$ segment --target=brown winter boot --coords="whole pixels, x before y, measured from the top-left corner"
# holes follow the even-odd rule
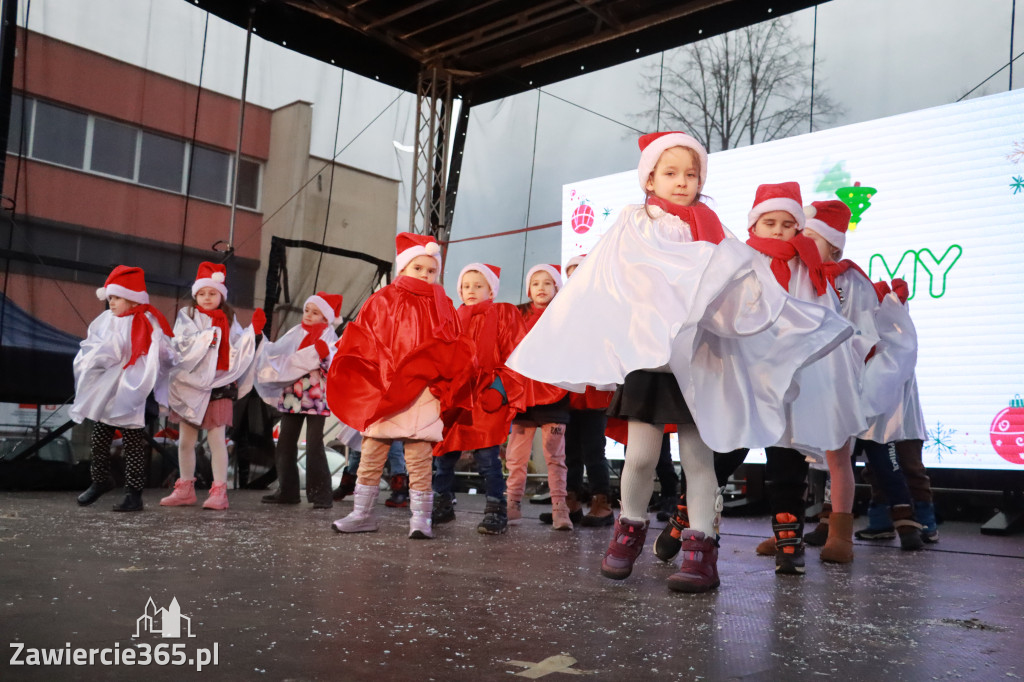
[[[898,534],[902,550],[911,551],[921,550],[924,545],[922,533],[922,526],[915,520],[913,508],[909,505],[896,505],[891,507],[890,512],[891,521]]]
[[[762,541],[756,546],[756,554],[763,556],[775,556],[777,553],[776,539],[774,535],[773,536]]]
[[[831,503],[823,503],[823,506],[819,518],[818,524],[814,530],[804,535],[804,540],[807,545],[818,547],[824,545],[828,539],[829,529],[829,520],[832,510]]]
[[[820,560],[835,563],[851,563],[854,557],[853,548],[853,513],[834,512],[830,514],[828,537],[820,553]]]
[[[614,515],[607,496],[603,494],[596,494],[591,497],[590,510],[581,520],[582,527],[604,527],[614,525]]]

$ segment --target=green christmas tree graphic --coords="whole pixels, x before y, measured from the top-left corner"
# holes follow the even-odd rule
[[[853,186],[839,188],[836,192],[837,197],[850,208],[852,214],[850,219],[849,230],[854,231],[859,223],[862,215],[870,206],[870,200],[878,191],[872,187],[862,187],[859,182],[855,182]]]

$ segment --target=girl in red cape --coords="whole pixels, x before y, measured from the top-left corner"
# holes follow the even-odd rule
[[[431,478],[433,444],[442,440],[444,421],[460,419],[459,413],[473,408],[470,390],[475,363],[473,343],[461,334],[461,324],[453,306],[441,286],[435,283],[441,268],[440,247],[433,237],[403,232],[396,237],[397,280],[370,296],[354,321],[345,328],[327,378],[327,398],[330,409],[339,420],[362,432],[363,439],[352,513],[332,523],[335,530],[342,533],[375,532],[379,524],[373,512],[388,451],[394,439],[403,441],[410,482],[410,538],[425,539],[433,537],[431,518],[433,496]]]
[[[552,507],[552,527],[556,530],[573,530],[573,525],[566,501],[567,471],[565,460],[565,430],[569,417],[569,402],[567,392],[552,385],[530,380],[527,384],[527,409],[515,417],[506,451],[506,462],[509,473],[506,494],[509,524],[515,525],[521,522],[521,501],[525,491],[527,473],[535,432],[539,427],[542,431],[542,447],[548,470],[548,478]],[[526,278],[526,289],[530,302],[520,306],[527,332],[534,327],[562,285],[560,265],[540,264],[529,269]]]
[[[507,529],[507,508],[505,498],[505,485],[499,453],[501,444],[507,439],[513,418],[525,406],[526,390],[525,379],[504,366],[505,361],[527,332],[525,324],[514,304],[493,302],[499,290],[500,268],[485,263],[470,263],[459,273],[458,288],[463,304],[458,311],[464,334],[475,343],[479,369],[473,381],[473,409],[458,421],[446,424],[444,440],[435,446],[436,466],[433,488],[435,494],[433,523],[438,524],[454,520],[453,494],[455,467],[463,451],[472,451],[478,471],[485,481],[486,505],[483,519],[477,527],[480,534],[502,534]]]

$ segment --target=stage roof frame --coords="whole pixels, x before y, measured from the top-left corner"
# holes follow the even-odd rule
[[[819,4],[810,0],[426,0],[400,2],[384,0],[186,0],[191,4],[246,29],[251,14],[254,32],[266,40],[408,92],[416,92],[418,78],[425,69],[439,67],[454,77],[454,95],[477,105],[649,55]]]

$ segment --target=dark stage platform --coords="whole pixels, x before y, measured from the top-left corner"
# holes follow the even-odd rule
[[[896,544],[856,544],[856,561],[850,566],[822,565],[810,548],[806,577],[775,577],[773,559],[755,556],[754,547],[768,530],[767,518],[725,518],[720,564],[721,588],[704,596],[669,593],[663,581],[674,569],[658,561],[647,547],[631,579],[618,583],[602,578],[597,569],[611,529],[556,532],[530,518],[500,537],[477,535],[483,497],[459,495],[458,520],[437,529],[434,541],[407,540],[407,510],[380,509],[382,527],[379,533],[341,536],[328,525],[351,509],[348,501],[328,511],[260,504],[260,491],[231,491],[228,512],[158,508],[159,490],[146,490],[143,513],[117,514],[108,511],[117,498],[112,492],[91,508],[77,508],[74,493],[0,493],[0,629],[6,652],[0,672],[2,680],[214,679],[229,680],[494,680],[519,678],[557,680],[1014,680],[1024,678],[1024,538],[981,536],[977,524],[942,524],[940,543],[917,553],[901,552]],[[98,651],[92,665],[12,666],[12,655],[23,661],[104,649],[108,661],[130,649],[186,662],[182,665],[103,665]],[[534,518],[546,507],[524,504]]]

